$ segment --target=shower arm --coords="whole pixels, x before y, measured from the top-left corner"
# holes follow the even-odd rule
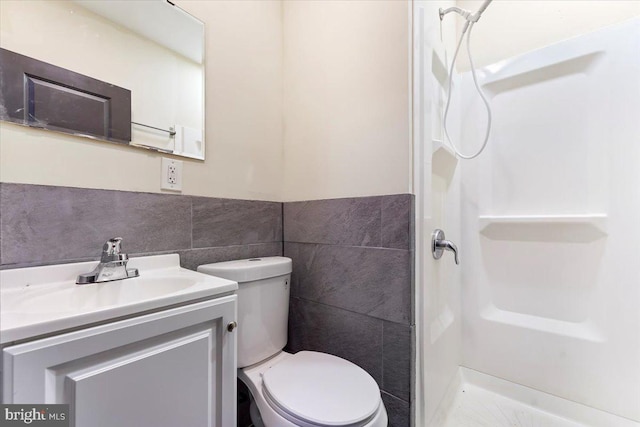
[[[444,16],[449,13],[453,12],[457,13],[461,16],[466,19],[467,23],[466,22],[467,27],[472,21],[474,23],[478,21],[485,10],[492,1],[493,0],[485,0],[476,13],[474,14],[467,10],[456,7],[450,7],[446,9],[439,8],[439,12],[440,20],[443,20]]]

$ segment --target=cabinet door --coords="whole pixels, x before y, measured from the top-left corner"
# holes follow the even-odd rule
[[[6,348],[3,352],[3,389],[4,403],[66,403],[70,405],[71,425],[78,427],[173,427],[236,426],[236,332],[227,332],[226,325],[236,319],[236,295],[224,297],[115,322]]]

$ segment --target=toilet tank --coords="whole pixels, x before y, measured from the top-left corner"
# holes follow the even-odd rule
[[[292,268],[292,259],[284,257],[263,257],[202,265],[197,268],[198,272],[232,280],[238,282],[238,330],[238,368],[252,365],[268,358],[282,350],[287,343],[287,327],[289,306],[290,280]]]

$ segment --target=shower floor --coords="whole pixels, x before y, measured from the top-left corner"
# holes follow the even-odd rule
[[[481,388],[470,384],[464,384],[456,397],[444,427],[580,427],[586,427],[586,425],[570,421]]]
[[[436,427],[640,427],[639,422],[625,418],[514,383],[473,370],[461,367],[444,400],[442,408],[449,408],[438,414],[430,425]]]

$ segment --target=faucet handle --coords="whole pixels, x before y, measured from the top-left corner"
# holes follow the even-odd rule
[[[452,242],[448,240],[445,240],[445,235],[443,231],[437,228],[432,235],[432,252],[434,259],[440,259],[445,249],[454,253],[454,259],[456,264],[459,264],[458,251],[457,246]]]
[[[103,246],[103,252],[107,254],[108,255],[117,255],[121,253],[121,243],[123,239],[120,237],[115,237],[108,240],[107,240]]]
[[[107,240],[103,246],[102,262],[127,261],[129,255],[121,253],[121,241],[124,240],[120,237],[115,237]]]
[[[453,252],[454,256],[454,260],[456,265],[459,265],[458,250],[456,245],[452,242],[448,240],[444,240],[439,243],[437,243],[437,247],[446,250]]]

